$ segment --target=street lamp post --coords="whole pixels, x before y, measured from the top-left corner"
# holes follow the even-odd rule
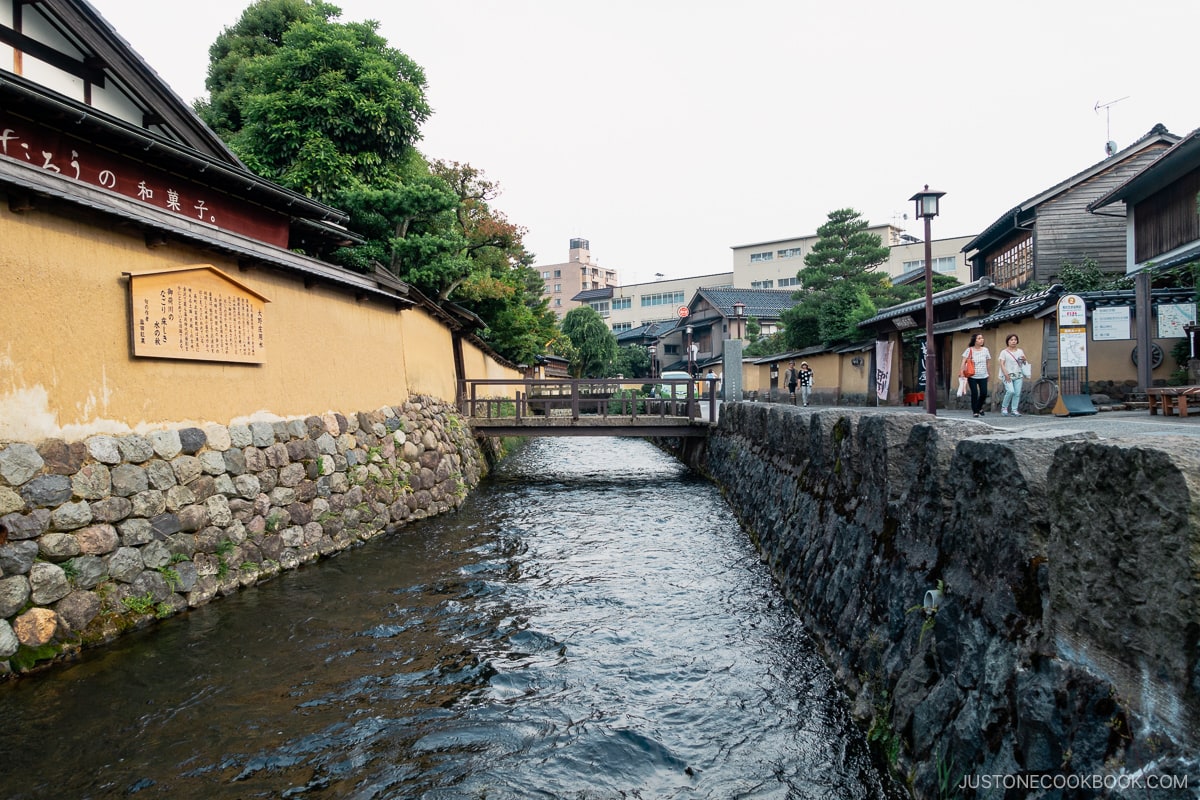
[[[744,303],[738,301],[733,304],[733,310],[735,318],[738,323],[738,334],[736,338],[740,340],[744,338],[744,323],[746,307]]]
[[[688,371],[689,375],[694,377],[693,360],[692,338],[693,332],[693,326],[688,325],[685,329],[687,337],[687,357]]]
[[[909,198],[916,203],[916,217],[924,220],[925,258],[925,321],[926,325],[925,354],[925,405],[928,414],[936,415],[937,394],[936,363],[933,330],[934,322],[932,292],[932,274],[931,219],[939,214],[939,199],[946,192],[930,191],[927,183],[922,191]]]
[[[655,367],[656,357],[656,346],[652,344],[648,346],[648,350],[650,361],[650,377],[652,378],[656,377],[656,371]]]

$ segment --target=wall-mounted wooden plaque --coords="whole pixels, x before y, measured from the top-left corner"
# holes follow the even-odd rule
[[[199,265],[172,270],[135,273],[128,273],[131,302],[131,342],[134,356],[244,363],[263,363],[265,359],[265,307],[267,298],[210,265]]]

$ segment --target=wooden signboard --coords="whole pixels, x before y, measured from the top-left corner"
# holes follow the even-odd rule
[[[257,364],[265,362],[265,297],[210,265],[199,265],[173,270],[136,273],[128,273],[131,302],[131,336],[133,355],[139,357],[183,359]]]

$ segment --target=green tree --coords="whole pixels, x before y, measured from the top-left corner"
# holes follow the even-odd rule
[[[751,345],[757,342],[761,335],[761,325],[757,317],[752,315],[748,317],[746,327],[746,338]]]
[[[420,137],[419,128],[432,112],[425,98],[426,80],[422,69],[378,35],[376,21],[339,23],[340,9],[321,2],[299,3],[289,0],[260,0],[210,48],[209,103],[197,109],[226,137],[232,149],[255,172],[312,197],[327,201],[350,185],[385,184],[395,179],[406,154]]]
[[[894,286],[886,274],[876,269],[889,259],[890,252],[877,235],[869,232],[867,221],[854,209],[840,209],[829,213],[826,223],[817,229],[818,238],[812,249],[805,257],[805,266],[797,274],[802,287],[793,296],[799,302],[781,315],[787,349],[798,349],[819,344],[827,345],[862,338],[857,324],[873,315],[880,309],[912,299],[924,292],[922,288]]]
[[[350,214],[350,227],[364,242],[332,251],[327,258],[345,268],[368,272],[381,265],[435,300],[459,302],[480,316],[488,327],[480,334],[505,358],[530,363],[558,333],[556,321],[542,300],[540,279],[533,291],[532,257],[523,246],[524,231],[491,206],[500,187],[471,165],[445,161],[427,162],[416,148],[421,125],[431,113],[425,97],[426,80],[422,69],[378,35],[376,21],[340,23],[341,9],[319,0],[260,0],[246,9],[236,25],[226,29],[210,49],[209,100],[197,104],[197,110],[251,169],[290,188],[342,208]]]
[[[561,324],[561,331],[572,343],[576,351],[576,356],[571,363],[572,374],[576,377],[604,377],[616,354],[617,346],[615,337],[597,311],[586,305],[571,309],[564,317]]]
[[[456,302],[480,316],[489,326],[479,334],[496,352],[514,362],[531,364],[537,356],[545,352],[548,344],[561,336],[558,321],[542,292],[543,283],[539,274],[528,265],[523,263],[516,266],[497,261],[492,266],[492,274],[475,278],[461,285],[455,295]]]
[[[296,22],[314,20],[329,22],[341,13],[333,6],[307,0],[261,0],[246,9],[236,24],[223,30],[209,49],[209,64],[206,82],[209,98],[196,101],[194,110],[220,136],[228,142],[243,126],[243,112],[248,94],[254,93],[255,87],[246,80],[246,66],[257,57],[273,55],[283,43],[284,34]]]
[[[1133,288],[1134,278],[1123,275],[1113,275],[1102,272],[1098,263],[1092,257],[1084,257],[1079,264],[1068,261],[1063,262],[1057,275],[1053,282],[1062,284],[1067,292],[1072,293]]]
[[[608,376],[613,377],[620,375],[626,378],[641,378],[650,376],[650,358],[645,348],[640,346],[633,345],[618,347],[614,358],[608,371]]]

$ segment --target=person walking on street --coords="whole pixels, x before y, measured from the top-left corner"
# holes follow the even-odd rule
[[[976,332],[971,338],[969,347],[963,352],[963,364],[961,374],[968,378],[973,416],[980,417],[985,413],[983,407],[987,397],[988,373],[988,363],[991,359],[990,353],[984,342],[984,335]]]
[[[809,400],[813,383],[813,372],[806,361],[802,361],[799,368],[798,375],[798,382],[800,387],[803,406],[807,407],[809,404]]]
[[[798,372],[795,361],[793,360],[789,362],[789,366],[785,373],[785,381],[788,387],[790,395],[790,402],[795,406],[796,398],[796,391],[798,379]]]
[[[1019,346],[1019,337],[1015,334],[1010,334],[1006,340],[1006,348],[1001,351],[999,358],[999,370],[1001,378],[1004,382],[1005,392],[1001,405],[1001,416],[1022,416],[1018,410],[1023,382],[1023,366],[1027,360],[1023,351]]]

